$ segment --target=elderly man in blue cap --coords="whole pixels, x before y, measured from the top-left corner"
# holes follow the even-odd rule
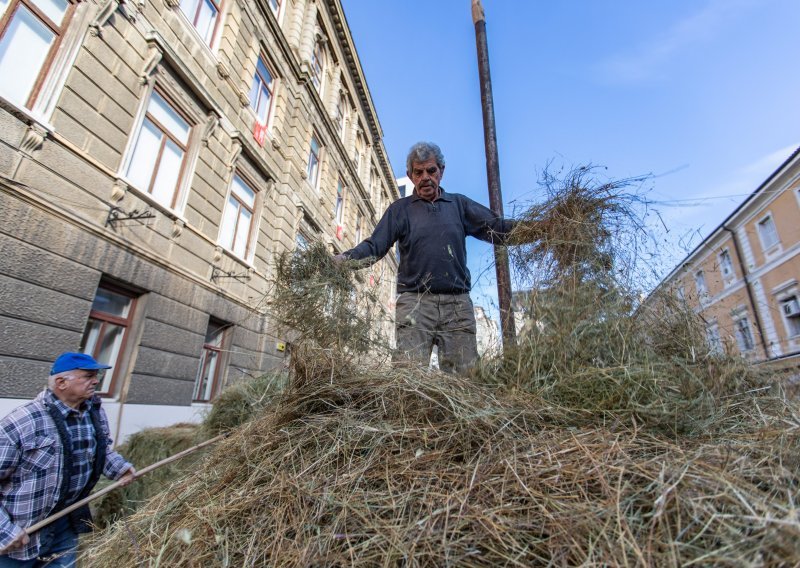
[[[111,368],[82,353],[67,352],[59,356],[52,365],[47,388],[32,401],[16,409],[0,421],[0,567],[75,566],[78,534],[91,530],[91,516],[87,505],[63,517],[39,531],[29,535],[25,529],[87,496],[102,474],[111,479],[122,480],[124,485],[134,480],[135,469],[122,456],[113,450],[106,415],[100,405],[100,397],[95,394],[99,371]]]

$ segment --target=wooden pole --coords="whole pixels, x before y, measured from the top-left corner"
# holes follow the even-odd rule
[[[483,117],[486,161],[490,208],[498,217],[503,217],[503,203],[500,182],[499,159],[496,132],[485,17],[484,11],[480,0],[472,0],[472,15],[475,28]],[[508,253],[505,246],[495,245],[494,251],[502,334],[504,346],[513,346],[516,341],[515,325],[511,303],[511,283]]]
[[[121,486],[121,480],[116,482],[89,496],[71,505],[31,526],[24,529],[28,535],[32,534],[77,509]],[[144,468],[133,475],[134,481],[152,471],[184,457],[193,452],[216,442],[228,436],[228,434],[223,434],[187,449]]]

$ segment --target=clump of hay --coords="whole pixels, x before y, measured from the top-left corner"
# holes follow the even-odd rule
[[[791,405],[757,423],[745,424],[722,440],[711,437],[673,440],[626,428],[562,427],[551,423],[546,412],[528,405],[526,399],[509,399],[456,377],[408,371],[331,377],[325,373],[290,390],[265,413],[232,436],[197,471],[110,532],[99,535],[83,559],[88,567],[134,566],[154,561],[168,566],[204,566],[549,565],[789,565],[800,562],[800,525],[790,497],[800,487],[796,460],[782,461],[798,453],[796,430],[800,417]],[[739,404],[754,404],[754,399],[743,396]],[[786,432],[785,423],[795,424],[795,431]]]
[[[719,402],[722,397],[767,386],[764,377],[738,359],[717,355],[706,345],[703,322],[689,307],[669,296],[653,297],[643,304],[640,295],[642,246],[648,241],[640,208],[646,201],[629,186],[643,180],[599,181],[594,168],[580,167],[558,176],[545,171],[541,182],[548,199],[528,207],[511,239],[522,244],[512,252],[516,273],[529,290],[515,294],[515,308],[524,323],[514,348],[507,348],[500,359],[487,361],[477,374],[483,382],[529,393],[535,402],[559,409],[552,419],[564,424],[607,423],[620,422],[671,434],[691,434],[714,428],[726,429],[731,417],[726,405]]]
[[[599,281],[601,275],[608,276],[621,265],[632,266],[640,248],[643,225],[637,212],[637,206],[645,203],[643,196],[630,190],[631,186],[639,186],[647,177],[618,180],[599,180],[597,167],[588,165],[554,173],[547,169],[542,172],[539,184],[547,199],[529,205],[518,217],[518,223],[509,237],[509,243],[517,245],[511,251],[517,274],[521,279],[532,279],[539,285],[561,286],[578,284],[590,280]]]
[[[251,419],[284,389],[288,377],[284,373],[274,372],[250,379],[241,380],[222,391],[214,400],[212,407],[202,423],[202,427],[207,438],[211,438],[240,426]]]
[[[337,359],[360,362],[363,355],[381,348],[382,339],[378,332],[380,320],[377,297],[374,289],[364,283],[357,269],[364,265],[358,261],[335,261],[332,255],[322,243],[314,242],[306,250],[284,253],[278,256],[268,303],[269,313],[285,330],[307,345],[336,354]]]

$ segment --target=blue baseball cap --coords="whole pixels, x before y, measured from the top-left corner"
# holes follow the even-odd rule
[[[77,369],[82,370],[93,370],[110,369],[112,366],[100,363],[88,354],[72,352],[67,352],[60,355],[53,363],[50,374],[52,375]]]

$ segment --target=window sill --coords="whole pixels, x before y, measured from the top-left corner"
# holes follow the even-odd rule
[[[154,198],[148,193],[139,189],[135,186],[126,178],[122,176],[118,176],[118,181],[124,183],[128,191],[132,192],[137,197],[144,201],[150,206],[155,208],[165,216],[174,221],[178,221],[187,224],[188,222],[181,214],[167,206],[166,206]]]
[[[255,271],[254,258],[248,260],[242,257],[231,251],[219,243],[216,244],[219,248],[220,252],[235,261],[243,265],[250,270]]]
[[[49,134],[55,131],[54,127],[38,112],[25,107],[21,107],[0,95],[0,108],[7,111],[21,121],[31,126],[35,125],[41,127]]]
[[[771,260],[782,252],[782,248],[781,243],[777,243],[769,248],[763,250],[764,255],[766,261]]]

